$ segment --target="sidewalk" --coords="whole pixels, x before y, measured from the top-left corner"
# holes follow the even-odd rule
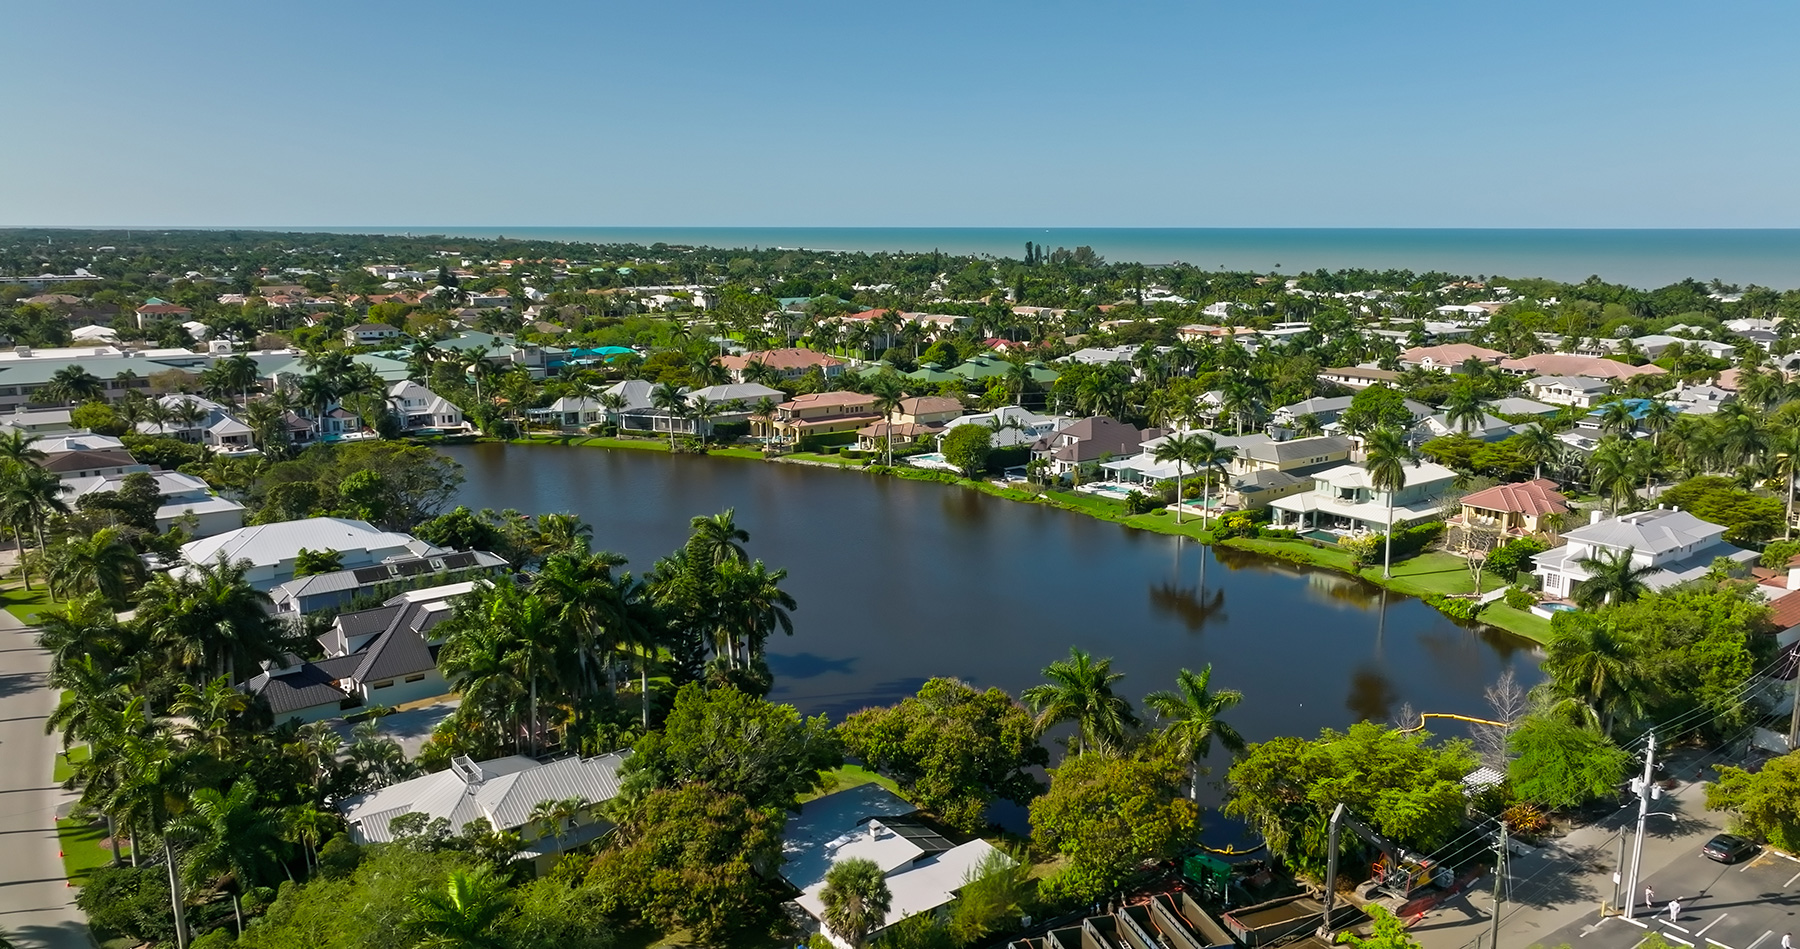
[[[1638,811],[1634,801],[1606,820],[1579,829],[1531,856],[1511,858],[1508,874],[1512,884],[1502,915],[1498,944],[1505,949],[1522,949],[1540,944],[1559,929],[1578,922],[1599,922],[1601,907],[1614,897],[1613,873],[1619,868],[1622,830],[1634,830]],[[1704,810],[1704,783],[1684,779],[1680,787],[1652,804],[1652,811],[1674,813],[1675,819],[1650,817],[1641,859],[1640,878],[1646,878],[1679,859],[1693,855],[1707,838],[1723,829],[1723,816]],[[1410,930],[1423,949],[1474,949],[1475,945],[1488,946],[1493,904],[1493,878],[1491,873],[1479,880],[1472,890],[1451,899],[1424,915]],[[1669,757],[1668,773],[1692,778],[1697,752],[1686,751]]]
[[[77,890],[67,888],[55,823],[56,807],[75,796],[56,787],[52,779],[54,754],[61,749],[59,737],[45,734],[45,722],[58,697],[44,685],[50,657],[36,645],[36,633],[4,611],[0,611],[0,842],[0,929],[21,949],[91,949],[92,943],[84,917],[73,903]]]

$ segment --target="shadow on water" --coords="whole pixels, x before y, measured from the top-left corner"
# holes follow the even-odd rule
[[[1370,664],[1360,664],[1352,673],[1349,680],[1350,690],[1345,700],[1345,707],[1350,710],[1356,719],[1377,722],[1387,722],[1401,698],[1394,684],[1382,670]]]
[[[809,652],[787,655],[770,652],[765,659],[772,673],[779,678],[787,678],[804,680],[831,673],[852,674],[856,662],[855,658],[832,659]]]
[[[865,687],[839,693],[812,693],[804,710],[809,714],[826,714],[835,721],[864,708],[890,705],[915,694],[930,677],[907,677],[884,681]],[[771,698],[777,698],[787,691],[778,675]]]

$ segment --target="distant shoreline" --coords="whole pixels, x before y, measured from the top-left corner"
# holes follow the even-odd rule
[[[641,227],[380,225],[314,226],[170,227],[4,227],[0,231],[67,230],[317,233],[484,239],[498,238],[592,244],[665,244],[714,248],[804,249],[814,252],[889,252],[1022,257],[1026,240],[1049,248],[1089,246],[1109,261],[1158,266],[1180,261],[1200,268],[1295,274],[1317,270],[1373,269],[1580,282],[1590,276],[1647,290],[1689,279],[1800,289],[1800,229],[1325,228],[885,227]]]

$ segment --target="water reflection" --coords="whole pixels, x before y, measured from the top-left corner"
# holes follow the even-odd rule
[[[1350,676],[1349,690],[1344,706],[1352,712],[1355,720],[1366,720],[1376,722],[1385,722],[1390,718],[1392,711],[1401,701],[1401,696],[1390,679],[1379,668],[1366,664],[1359,664]]]
[[[1171,582],[1165,581],[1151,584],[1148,589],[1150,605],[1158,614],[1178,619],[1189,632],[1201,632],[1209,622],[1229,619],[1223,611],[1225,597],[1224,589],[1215,587],[1210,593],[1202,594],[1200,587],[1180,587]]]

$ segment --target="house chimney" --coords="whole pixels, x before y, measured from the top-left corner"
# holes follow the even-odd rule
[[[1591,525],[1599,523],[1603,517],[1603,512],[1599,509],[1590,510],[1590,515],[1589,524]]]

